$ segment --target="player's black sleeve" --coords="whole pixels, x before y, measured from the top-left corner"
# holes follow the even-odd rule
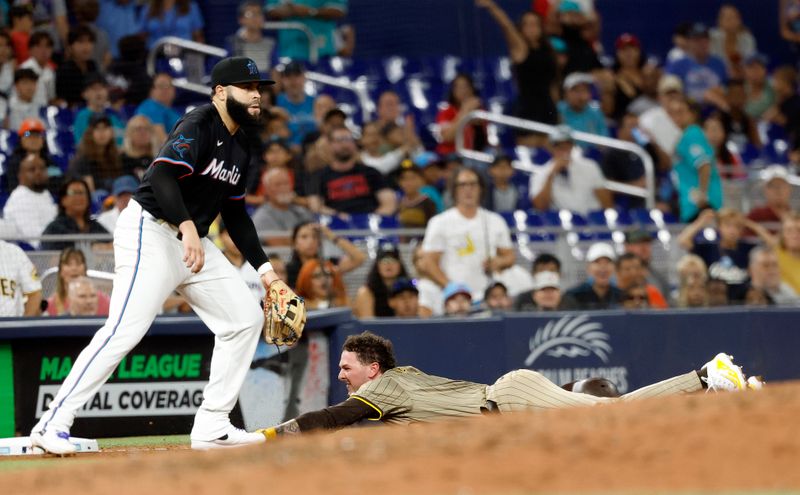
[[[305,432],[316,429],[335,429],[354,424],[364,419],[375,419],[375,410],[362,401],[355,398],[350,398],[345,401],[336,405],[317,411],[306,413],[296,418],[301,431]]]
[[[262,248],[253,223],[245,208],[243,199],[226,201],[221,211],[222,218],[229,233],[236,246],[240,251],[248,262],[256,269],[268,261],[268,259]]]
[[[182,168],[173,166],[159,166],[155,164],[149,179],[154,196],[165,217],[164,219],[173,225],[178,226],[184,221],[191,220],[188,210],[185,206],[178,182],[178,177],[186,173]]]

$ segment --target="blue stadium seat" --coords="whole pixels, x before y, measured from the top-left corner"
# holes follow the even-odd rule
[[[41,116],[45,124],[48,129],[63,130],[67,130],[71,131],[75,117],[75,113],[70,108],[51,105],[42,109]]]
[[[514,217],[514,212],[500,212],[498,213],[503,219],[507,225],[510,229],[515,229],[517,225],[515,215]]]
[[[379,220],[379,229],[383,230],[384,229],[396,229],[400,227],[399,221],[397,216],[381,216]]]
[[[543,228],[547,226],[544,217],[542,213],[532,209],[528,209],[527,212],[526,223],[529,229]],[[555,241],[557,236],[551,233],[547,233],[543,231],[538,232],[535,230],[529,234],[531,242],[550,242]]]
[[[347,230],[352,228],[350,223],[340,218],[335,216],[327,217],[329,222],[327,226],[332,230]]]

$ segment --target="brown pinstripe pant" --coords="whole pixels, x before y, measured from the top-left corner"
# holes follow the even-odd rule
[[[697,391],[702,389],[701,381],[694,371],[658,382],[636,390],[617,398],[605,398],[567,391],[558,386],[539,373],[531,370],[521,369],[512,371],[502,376],[492,385],[487,388],[487,399],[495,402],[501,412],[583,406],[632,400]]]

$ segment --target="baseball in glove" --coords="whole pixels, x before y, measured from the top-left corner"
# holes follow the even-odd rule
[[[294,344],[301,337],[306,321],[306,310],[304,300],[298,296],[281,280],[275,280],[270,284],[264,306],[265,318],[263,330],[265,341],[270,344],[290,346]]]

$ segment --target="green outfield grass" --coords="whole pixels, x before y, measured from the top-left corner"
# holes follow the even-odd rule
[[[53,465],[78,462],[83,463],[96,462],[100,460],[90,455],[86,455],[63,458],[33,455],[29,456],[0,457],[0,472],[5,472],[17,470],[49,467]],[[147,446],[155,448],[189,444],[189,435],[171,435],[167,436],[147,436],[98,439],[99,448],[112,450],[123,449],[127,447],[140,448]]]

